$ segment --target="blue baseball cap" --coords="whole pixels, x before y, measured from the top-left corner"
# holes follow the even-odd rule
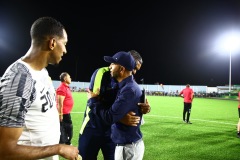
[[[119,52],[118,52],[114,55],[113,56],[113,57],[108,56],[104,56],[104,59],[106,62],[119,64],[120,65],[124,67],[129,71],[132,71],[135,67],[135,61],[131,54],[129,52],[121,51]]]

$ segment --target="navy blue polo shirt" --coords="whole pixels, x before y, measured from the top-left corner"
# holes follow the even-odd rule
[[[116,99],[113,104],[108,110],[108,108],[100,107],[100,106],[97,99],[93,98],[89,99],[89,105],[91,109],[92,112],[102,118],[105,122],[106,123],[112,124],[111,129],[111,137],[114,143],[118,144],[119,143],[123,144],[126,143],[136,142],[138,140],[142,138],[142,134],[140,130],[140,123],[136,126],[129,126],[122,124],[122,123],[118,121],[123,118],[128,112],[132,111],[136,113],[136,115],[142,117],[142,113],[141,113],[137,104],[138,103],[140,102],[140,98],[142,93],[141,90],[138,85],[135,81],[132,75],[128,77],[123,80],[123,81],[118,84],[119,88],[119,90]]]

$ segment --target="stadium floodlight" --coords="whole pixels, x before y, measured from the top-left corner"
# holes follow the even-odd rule
[[[231,94],[231,57],[233,52],[235,52],[240,49],[240,32],[235,32],[233,31],[228,34],[227,34],[223,37],[223,41],[224,45],[223,43],[224,48],[228,51],[229,55],[229,97]]]

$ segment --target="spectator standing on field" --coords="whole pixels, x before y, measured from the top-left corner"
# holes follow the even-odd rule
[[[183,122],[189,124],[193,124],[189,121],[190,119],[191,110],[192,106],[192,102],[194,97],[194,93],[192,89],[191,89],[189,84],[187,84],[185,89],[184,89],[179,93],[179,97],[180,96],[185,99],[184,100],[183,117]],[[186,116],[187,113],[187,118]]]
[[[239,100],[238,109],[239,119],[237,127],[237,137],[240,138],[240,92],[238,92],[238,102]]]
[[[8,67],[1,79],[0,84],[0,160],[34,160],[38,159],[45,160],[57,160],[59,159],[58,155],[70,160],[74,160],[78,158],[78,151],[77,147],[61,144],[59,144],[60,132],[60,128],[59,117],[56,105],[56,94],[50,77],[46,68],[49,64],[56,65],[62,60],[62,56],[67,53],[66,46],[68,40],[66,31],[63,25],[55,19],[50,17],[41,17],[32,24],[30,32],[31,40],[31,45],[26,54]]]
[[[61,130],[60,142],[58,142],[62,144],[66,144],[70,145],[73,135],[73,128],[71,116],[71,112],[74,104],[74,101],[72,95],[71,90],[69,86],[71,82],[71,78],[69,74],[67,72],[63,72],[62,74],[61,72],[60,79],[61,83],[59,87],[58,87],[56,91],[57,97],[57,103],[59,115]]]

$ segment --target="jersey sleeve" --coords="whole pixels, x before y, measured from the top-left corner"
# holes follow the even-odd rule
[[[25,115],[32,102],[35,100],[36,96],[36,92],[34,87],[35,83],[36,82],[32,79],[31,75],[28,70],[23,64],[17,63],[16,64],[11,66],[5,73],[1,79],[0,88],[0,126],[15,127],[21,127],[25,125]]]
[[[98,90],[96,89],[101,89],[101,84],[103,76],[105,72],[109,71],[109,67],[104,67],[100,68],[94,71],[94,72],[91,77],[89,88],[91,91],[95,92]]]

